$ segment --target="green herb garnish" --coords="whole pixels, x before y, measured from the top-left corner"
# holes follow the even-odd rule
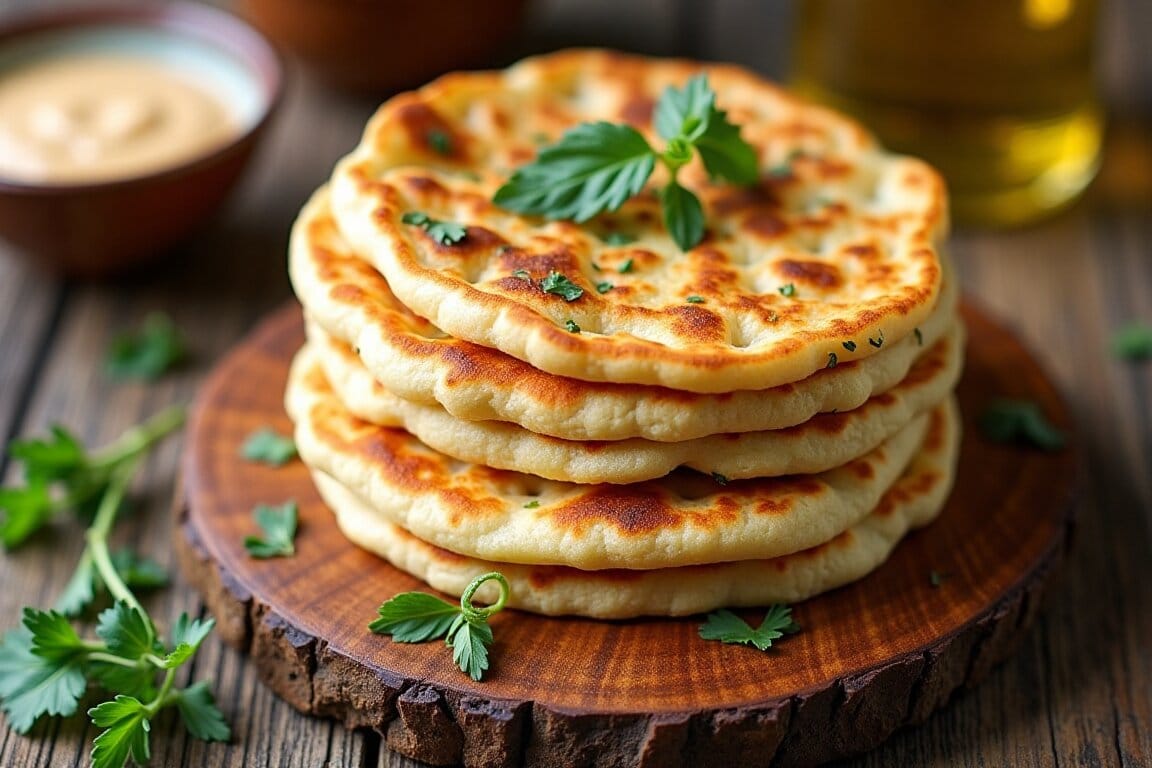
[[[929,580],[932,587],[937,588],[941,586],[943,582],[948,576],[948,574],[935,570],[932,570],[929,575]]]
[[[617,269],[618,274],[627,274],[633,271],[634,265],[634,261],[631,257],[622,263]]]
[[[920,329],[918,327],[914,329],[914,335],[916,339],[918,346],[923,346],[923,335]]]
[[[796,289],[793,283],[789,283],[779,287],[778,291],[782,296],[787,297],[793,297],[796,293]]]
[[[91,601],[97,585],[111,594],[115,603],[98,615],[94,640],[81,637],[62,612],[24,608],[21,627],[6,634],[0,642],[0,705],[14,731],[26,733],[42,715],[71,716],[92,684],[112,697],[87,711],[95,727],[103,729],[94,742],[91,758],[94,768],[121,768],[130,757],[140,762],[148,759],[151,722],[161,709],[176,706],[192,736],[208,740],[227,740],[231,734],[204,681],[179,689],[174,684],[178,668],[190,660],[215,624],[212,620],[200,621],[182,615],[173,627],[170,644],[163,641],[154,623],[127,585],[129,581],[156,584],[167,577],[155,564],[129,555],[112,556],[107,545],[110,533],[144,449],[183,423],[183,410],[172,409],[129,431],[115,443],[121,450],[89,454],[59,427],[53,440],[40,443],[24,466],[29,479],[48,477],[63,488],[92,472],[100,487],[98,504],[85,537],[86,545],[76,571],[59,601],[76,613]],[[93,457],[117,456],[109,465]],[[56,498],[63,503],[72,500],[66,492]]]
[[[854,352],[857,348],[857,344],[853,341],[849,340],[842,343],[843,348],[849,352]]]
[[[487,649],[494,639],[488,621],[489,617],[503,609],[509,595],[509,586],[505,577],[497,572],[490,572],[473,579],[464,591],[458,606],[426,593],[412,592],[399,594],[382,604],[378,610],[379,617],[368,625],[373,633],[391,635],[394,642],[417,643],[446,637],[446,645],[453,647],[453,661],[474,680],[479,681],[489,666]],[[482,584],[494,579],[501,590],[496,603],[483,609],[472,604],[473,595]]]
[[[523,507],[528,509],[532,509],[540,507],[540,500],[533,500],[524,504]]]
[[[561,296],[566,302],[571,302],[581,297],[584,292],[582,288],[571,281],[564,275],[555,271],[551,271],[548,276],[541,280],[540,287],[544,292]]]
[[[1036,402],[1022,399],[999,399],[991,403],[980,415],[979,423],[981,430],[986,437],[994,442],[1007,443],[1013,442],[1027,444],[1049,451],[1057,450],[1063,447],[1066,441],[1064,435],[1050,423]]]
[[[148,314],[139,331],[123,333],[113,339],[106,352],[105,370],[108,375],[116,379],[134,378],[152,380],[169,371],[185,359],[187,350],[183,336],[168,316],[162,313]]]
[[[711,477],[718,485],[723,486],[727,486],[729,482],[729,478],[722,474],[717,472],[712,472]]]
[[[453,154],[453,144],[451,136],[446,132],[440,129],[434,128],[428,131],[426,135],[427,143],[437,154],[445,156]]]
[[[581,124],[567,131],[556,144],[542,148],[534,162],[519,168],[494,196],[495,203],[515,212],[583,222],[604,211],[614,211],[644,188],[658,160],[672,175],[668,184],[660,193],[664,221],[670,235],[683,251],[698,245],[704,234],[704,216],[698,197],[677,182],[678,171],[698,153],[711,179],[720,178],[739,184],[752,184],[759,178],[757,152],[740,137],[739,130],[715,104],[715,95],[703,74],[689,80],[683,89],[666,88],[655,108],[653,119],[656,132],[667,142],[663,150],[657,153],[638,130],[626,125],[603,122]]]
[[[572,319],[568,319],[565,323],[565,327],[567,331],[578,334],[581,333],[581,329],[579,325]]]
[[[874,338],[869,337],[868,341],[869,345],[870,345],[877,349],[881,348],[885,340],[883,331],[881,329],[878,334],[878,338],[872,339]]]
[[[297,449],[294,441],[291,437],[283,436],[272,429],[265,427],[249,435],[241,449],[241,456],[247,460],[260,462],[277,467],[282,466],[297,456]]]
[[[609,282],[605,281],[596,283],[595,287],[598,293],[604,294],[610,291],[614,288],[614,285]]]
[[[1115,355],[1122,359],[1130,361],[1139,361],[1152,359],[1152,326],[1137,324],[1130,324],[1117,332],[1112,338],[1112,348]]]
[[[298,509],[295,501],[288,501],[279,506],[257,505],[253,511],[253,515],[264,536],[249,536],[244,539],[244,545],[251,557],[262,559],[283,556],[290,556],[295,554],[294,540],[298,522]]]
[[[420,227],[435,241],[442,245],[453,245],[462,241],[467,235],[466,227],[458,223],[429,218],[425,213],[418,211],[412,211],[403,214],[401,219],[403,223]]]
[[[829,352],[827,362],[825,367],[830,369],[836,367],[838,363],[838,358],[835,352]]]
[[[630,244],[636,241],[636,237],[632,235],[618,231],[614,231],[605,235],[602,239],[606,244],[614,246],[621,246]]]
[[[523,280],[531,281],[531,274],[526,270],[522,269],[518,269],[513,272],[513,276]]]
[[[690,295],[685,298],[686,303],[699,304],[706,302],[703,297],[696,295]]]
[[[699,629],[699,634],[702,639],[717,640],[726,643],[750,645],[762,651],[766,650],[786,634],[798,632],[801,628],[791,619],[791,607],[779,604],[770,607],[761,625],[754,629],[749,624],[729,610],[723,609],[708,614],[705,622]]]

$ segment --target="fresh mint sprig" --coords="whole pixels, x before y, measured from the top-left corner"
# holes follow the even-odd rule
[[[373,633],[391,635],[394,642],[419,643],[446,637],[446,645],[453,647],[453,661],[475,681],[480,681],[489,667],[488,648],[494,640],[488,618],[503,609],[509,596],[509,585],[505,577],[498,572],[490,572],[474,578],[464,591],[458,606],[426,593],[412,592],[398,594],[381,605],[378,610],[379,617],[368,625]],[[496,603],[486,607],[477,607],[471,601],[480,585],[491,580],[495,580],[501,589]]]
[[[21,627],[7,633],[0,642],[0,706],[13,729],[24,734],[44,715],[73,716],[90,685],[107,691],[113,698],[88,710],[93,723],[103,731],[94,740],[92,755],[93,768],[122,768],[130,758],[140,763],[148,760],[151,722],[160,710],[175,705],[192,735],[209,740],[227,740],[231,734],[205,682],[178,689],[174,684],[177,670],[191,659],[215,623],[181,616],[173,627],[171,642],[165,644],[153,621],[127,585],[126,573],[146,581],[157,581],[155,569],[132,557],[113,558],[108,545],[109,535],[145,447],[183,422],[183,410],[168,411],[117,440],[118,450],[108,454],[118,457],[98,475],[103,487],[92,523],[85,533],[86,548],[61,600],[77,611],[91,600],[97,582],[110,593],[115,603],[98,615],[94,640],[81,637],[62,612],[24,608]],[[54,431],[54,439],[24,453],[29,477],[57,481],[73,479],[78,471],[91,471],[93,462],[77,442],[61,430]],[[70,457],[68,461],[48,462],[49,457]]]
[[[652,117],[657,134],[667,142],[661,151],[654,150],[641,133],[628,125],[601,122],[580,124],[566,132],[556,144],[542,148],[535,161],[518,169],[493,197],[495,203],[511,211],[583,222],[604,211],[614,211],[643,189],[659,161],[668,171],[672,179],[660,192],[664,223],[671,237],[683,251],[691,249],[704,237],[705,217],[699,198],[677,181],[678,171],[698,154],[710,177],[748,186],[760,178],[756,150],[741,138],[739,130],[715,104],[715,95],[703,74],[689,80],[682,90],[670,86],[661,96]]]

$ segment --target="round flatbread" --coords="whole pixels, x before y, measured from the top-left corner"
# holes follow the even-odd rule
[[[308,467],[325,472],[366,499],[379,512],[426,541],[458,553],[495,561],[566,565],[587,569],[621,568],[646,569],[735,560],[767,558],[795,552],[825,542],[866,515],[905,468],[923,440],[931,414],[921,415],[876,449],[838,468],[817,474],[727,482],[683,469],[658,480],[628,485],[577,485],[458,461],[428,447],[404,430],[378,426],[351,416],[333,392],[321,369],[304,356],[297,356],[290,373],[286,401],[300,455]]]
[[[617,440],[636,438],[674,443],[714,434],[781,429],[805,422],[817,413],[851,410],[903,380],[915,358],[942,338],[955,321],[958,290],[956,280],[945,260],[945,278],[936,307],[910,337],[894,342],[889,340],[878,354],[853,362],[846,361],[848,350],[841,343],[837,367],[823,369],[800,381],[764,390],[744,390],[719,394],[698,394],[651,386],[583,381],[547,373],[503,352],[452,337],[412,312],[394,297],[385,279],[347,244],[331,217],[327,188],[321,188],[303,209],[293,229],[290,250],[290,270],[294,287],[310,318],[328,334],[356,348],[365,366],[388,391],[409,401],[440,406],[459,419],[508,421],[537,433],[569,440]]]
[[[739,67],[651,59],[599,51],[571,51],[527,60],[502,73],[453,74],[385,103],[370,122],[358,148],[337,166],[331,181],[333,215],[351,245],[383,274],[401,302],[448,334],[505,352],[549,373],[586,380],[646,384],[696,392],[762,389],[800,380],[823,368],[833,352],[846,361],[867,357],[911,334],[936,305],[942,274],[937,250],[947,227],[944,188],[938,174],[922,161],[886,153],[858,123],[806,103]],[[490,202],[499,185],[537,153],[539,135],[554,139],[576,124],[600,120],[630,123],[660,147],[650,119],[656,101],[668,86],[677,86],[706,71],[718,102],[758,154],[762,178],[753,188],[711,183],[698,160],[682,169],[679,181],[701,199],[708,225],[705,240],[683,254],[664,229],[655,188],[666,180],[659,170],[642,194],[582,224],[515,215]],[[447,245],[402,217],[413,212],[467,227],[463,241]],[[583,291],[573,299],[545,291],[541,282],[555,272]]]
[[[734,479],[817,473],[842,465],[872,450],[921,414],[947,399],[960,375],[963,357],[963,332],[960,324],[919,359],[901,383],[849,412],[820,414],[789,429],[713,435],[675,443],[655,442],[637,438],[607,442],[572,441],[537,434],[508,422],[459,420],[438,406],[415,403],[393,395],[372,378],[352,350],[312,329],[309,335],[316,339],[302,354],[322,367],[338,398],[352,415],[383,426],[402,427],[433,449],[460,460],[575,483],[632,483],[661,477],[681,466]]]
[[[438,590],[459,596],[474,577],[497,569],[511,584],[508,606],[539,613],[613,619],[647,615],[684,615],[722,608],[796,602],[859,579],[883,563],[907,530],[930,523],[943,507],[952,484],[959,430],[954,404],[934,412],[921,448],[906,470],[867,516],[828,541],[807,550],[775,558],[639,571],[622,569],[590,571],[560,566],[541,566],[487,561],[463,556],[427,543],[397,525],[332,478],[320,472],[312,473],[317,487],[345,535],[357,545],[380,556]],[[480,592],[479,599],[493,600],[496,595]]]

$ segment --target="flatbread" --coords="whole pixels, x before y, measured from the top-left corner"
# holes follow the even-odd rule
[[[312,331],[313,342],[305,353],[321,366],[338,397],[352,415],[380,425],[404,428],[431,448],[463,461],[575,483],[630,483],[659,478],[682,466],[732,479],[741,479],[827,471],[869,452],[917,417],[947,399],[958,379],[963,361],[963,331],[960,325],[917,361],[902,383],[849,412],[822,414],[789,429],[706,436],[673,444],[637,439],[606,442],[573,441],[540,435],[508,422],[459,420],[438,406],[414,403],[393,395],[372,378],[351,349]]]
[[[955,321],[958,287],[947,261],[939,302],[913,335],[898,341],[889,340],[876,355],[846,363],[847,350],[840,346],[836,368],[822,370],[798,382],[764,390],[747,390],[718,394],[695,394],[661,387],[586,381],[552,375],[499,351],[452,337],[400,304],[385,279],[344,240],[330,214],[328,188],[321,188],[305,206],[292,231],[289,265],[295,290],[310,318],[328,334],[355,347],[372,375],[390,392],[409,401],[442,407],[459,419],[509,421],[537,433],[570,440],[618,440],[634,438],[673,443],[713,434],[780,429],[797,425],[822,412],[851,410],[901,381],[917,356],[940,340]]]
[[[902,475],[867,516],[827,542],[801,552],[776,558],[640,571],[624,569],[589,571],[565,567],[501,563],[462,556],[432,545],[408,533],[329,476],[314,471],[315,484],[348,539],[443,592],[459,596],[474,577],[497,569],[510,581],[509,606],[538,613],[615,619],[646,615],[684,615],[721,608],[797,602],[861,578],[884,562],[906,531],[933,521],[944,505],[954,477],[959,427],[954,403],[934,413],[922,448]],[[480,600],[494,600],[496,595],[480,590]]]
[[[600,51],[571,51],[527,60],[502,73],[453,74],[386,102],[369,123],[360,145],[338,165],[331,179],[332,209],[345,238],[386,277],[400,301],[449,335],[501,350],[547,372],[584,380],[647,384],[697,392],[762,389],[803,379],[824,367],[831,352],[846,361],[863,358],[907,336],[928,317],[937,300],[942,274],[937,249],[947,229],[944,187],[937,173],[920,160],[888,154],[857,124],[826,109],[810,106],[746,70],[730,66],[642,58]],[[554,138],[578,122],[629,121],[660,147],[651,125],[652,106],[666,87],[706,70],[718,101],[759,154],[763,181],[752,189],[710,183],[698,161],[684,167],[679,180],[703,201],[709,231],[702,244],[682,254],[663,228],[654,186],[619,209],[579,225],[516,215],[495,206],[490,199],[515,168],[533,159],[539,133]],[[414,210],[468,227],[462,242],[446,246],[401,218]],[[553,271],[562,274],[585,291],[574,302],[543,291],[538,283]],[[636,238],[628,245],[610,244],[614,231]],[[604,280],[614,287],[602,294],[594,287]],[[565,330],[570,320],[583,329],[578,334]],[[663,184],[663,170],[649,184]]]
[[[425,446],[404,430],[375,425],[351,416],[333,392],[321,370],[304,355],[296,358],[290,374],[286,397],[287,411],[295,422],[295,439],[302,459],[310,468],[325,472],[366,499],[380,513],[430,543],[458,553],[495,561],[566,565],[587,569],[620,568],[649,569],[734,560],[767,558],[795,552],[829,540],[866,515],[905,468],[923,440],[930,414],[921,415],[875,450],[836,469],[819,474],[736,481],[725,484],[686,469],[657,480],[628,485],[577,485],[461,462]]]

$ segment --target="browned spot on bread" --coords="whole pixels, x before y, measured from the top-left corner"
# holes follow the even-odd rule
[[[439,113],[423,100],[412,100],[399,106],[394,115],[396,121],[406,133],[411,144],[422,148],[431,154],[458,160],[464,159],[463,142],[461,137]],[[439,146],[432,137],[438,133],[446,138],[446,146]]]
[[[743,211],[758,209],[771,211],[779,209],[780,203],[774,188],[767,183],[763,182],[757,185],[748,187],[724,187],[722,192],[710,196],[707,206],[714,215],[722,217]]]
[[[647,490],[642,486],[621,486],[606,488],[594,487],[572,501],[562,504],[555,508],[552,519],[557,526],[581,535],[593,526],[608,525],[627,535],[641,535],[665,528],[676,528],[683,524],[683,515],[664,502],[655,491]]]
[[[699,305],[687,304],[666,308],[665,313],[674,317],[673,326],[678,335],[698,341],[705,342],[711,341],[718,342],[724,341],[727,335],[725,322],[723,318]]]
[[[635,96],[627,101],[620,110],[620,118],[625,122],[637,128],[646,128],[651,122],[656,102],[651,98],[643,96]]]
[[[786,258],[775,261],[775,267],[777,272],[786,279],[803,284],[817,286],[824,288],[837,288],[842,282],[841,272],[835,265],[817,261],[792,259]]]
[[[499,268],[510,275],[521,270],[528,272],[531,279],[538,281],[554,271],[564,275],[574,282],[579,282],[579,265],[575,255],[570,248],[561,246],[551,250],[540,252],[533,252],[514,247],[505,247],[498,250],[496,259]]]
[[[871,462],[865,458],[852,461],[844,467],[861,480],[866,481],[872,479],[875,475],[875,468]]]
[[[741,223],[743,230],[764,239],[772,240],[786,234],[789,230],[789,225],[782,217],[771,211],[761,210],[752,213],[745,217]]]
[[[448,190],[436,180],[425,176],[416,175],[403,177],[403,182],[414,195],[425,197],[444,197],[448,195]]]
[[[866,261],[878,259],[881,255],[879,249],[874,245],[870,243],[863,243],[845,246],[840,249],[842,254]]]
[[[768,497],[757,501],[755,509],[757,514],[770,516],[788,514],[791,510],[793,505],[790,498],[787,497],[779,498]]]

